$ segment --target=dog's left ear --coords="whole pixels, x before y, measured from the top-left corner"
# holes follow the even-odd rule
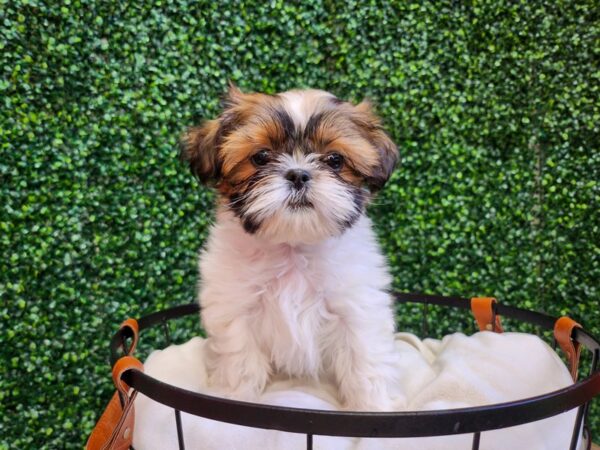
[[[381,189],[389,179],[398,161],[398,152],[397,147],[382,127],[381,120],[373,111],[372,105],[368,100],[364,100],[354,107],[354,121],[361,129],[366,139],[377,149],[379,156],[379,164],[372,168],[372,172],[368,175],[366,180],[369,188],[373,193]]]

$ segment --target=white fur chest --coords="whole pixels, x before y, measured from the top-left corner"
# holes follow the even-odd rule
[[[255,331],[259,346],[270,358],[275,371],[293,375],[317,376],[321,365],[319,346],[322,324],[327,319],[326,284],[318,263],[313,255],[304,253],[301,249],[284,246],[264,257],[264,272],[265,276],[262,280],[262,291],[256,306],[256,313],[251,315],[250,325]]]
[[[352,288],[361,293],[361,298],[388,306],[389,300],[383,292],[389,281],[383,258],[379,252],[370,231],[370,224],[366,218],[340,237],[316,245],[292,246],[285,244],[269,244],[245,232],[235,220],[226,220],[220,217],[200,258],[202,322],[210,337],[214,337],[215,352],[222,354],[239,352],[250,339],[267,359],[272,371],[296,376],[317,377],[325,370],[324,350],[330,334],[340,317],[337,313],[343,307],[361,307],[352,303]]]

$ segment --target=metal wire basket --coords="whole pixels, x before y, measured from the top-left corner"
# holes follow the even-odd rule
[[[314,435],[381,438],[425,437],[473,433],[472,449],[478,449],[482,432],[525,424],[560,414],[578,407],[569,449],[575,450],[581,433],[590,447],[591,439],[587,422],[590,401],[600,393],[600,341],[577,325],[569,333],[569,344],[591,351],[591,364],[586,375],[570,386],[542,395],[504,403],[457,409],[407,412],[358,412],[314,410],[249,403],[206,395],[185,390],[159,381],[134,368],[123,371],[119,376],[132,392],[140,392],[157,402],[173,408],[179,448],[184,449],[185,435],[181,420],[181,412],[228,423],[258,428],[306,434],[306,449],[312,449]],[[168,322],[172,320],[198,313],[198,304],[187,304],[162,311],[140,318],[133,326],[125,324],[113,337],[111,343],[111,366],[115,366],[119,359],[132,353],[138,338],[137,332],[161,325],[166,340],[170,343]],[[558,319],[536,312],[500,304],[493,301],[492,306],[492,319],[487,329],[495,327],[497,315],[537,326],[543,330],[554,330]],[[429,305],[466,309],[471,308],[471,300],[464,298],[417,294],[393,293],[397,303],[422,303],[425,314]],[[578,351],[576,357],[572,354],[569,362],[577,373]]]

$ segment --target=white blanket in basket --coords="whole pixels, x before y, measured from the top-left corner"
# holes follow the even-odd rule
[[[536,336],[518,333],[497,334],[485,331],[468,336],[458,333],[447,336],[440,340],[429,339],[421,340],[410,333],[398,333],[396,341],[404,366],[397,407],[399,411],[412,411],[457,408],[505,402],[546,393],[570,385],[572,381],[566,368],[553,350]],[[182,413],[182,420],[186,449],[221,450],[292,450],[305,448],[306,439],[304,435],[257,429],[222,423]],[[548,419],[508,429],[482,432],[480,450],[565,450],[569,447],[575,416],[575,410]],[[151,354],[145,363],[145,372],[154,378],[191,391],[209,393],[206,387],[206,372],[203,362],[204,339],[195,338],[182,345],[174,345]],[[472,434],[439,437],[390,439],[314,436],[314,449],[371,450],[465,450],[471,448]],[[134,444],[135,450],[178,449],[174,411],[159,404],[140,394],[136,401]],[[260,399],[261,403],[327,410],[339,409],[332,387],[305,384],[297,381],[284,380],[272,383]]]

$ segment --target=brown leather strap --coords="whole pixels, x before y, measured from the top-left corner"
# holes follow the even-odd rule
[[[504,332],[501,325],[500,316],[496,314],[496,299],[488,297],[476,297],[471,299],[471,309],[479,327],[480,331],[494,331],[500,333]]]
[[[135,369],[139,370],[143,372],[143,364],[136,358],[132,356],[124,356],[117,361],[113,367],[112,372],[113,381],[117,389],[122,395],[126,396],[129,390],[129,386],[121,379],[122,374],[126,371],[131,369]]]
[[[554,336],[557,342],[567,357],[570,372],[574,381],[577,381],[578,373],[578,366],[580,357],[581,347],[579,343],[572,340],[572,333],[574,328],[582,328],[581,325],[568,317],[564,316],[558,319],[555,323],[554,330]]]
[[[102,415],[93,430],[87,442],[86,450],[125,450],[129,448],[132,442],[134,422],[133,403],[133,397],[127,405],[126,410],[122,409],[119,394],[115,392]]]
[[[137,320],[132,318],[129,318],[123,322],[120,327],[120,331],[126,328],[130,329],[132,336],[132,343],[127,350],[123,342],[123,352],[127,355],[132,355],[137,345],[139,338],[139,326]]]
[[[113,380],[117,390],[96,425],[89,438],[86,446],[87,450],[126,450],[131,446],[133,437],[134,423],[134,402],[137,392],[135,391],[130,392],[129,386],[122,381],[121,377],[124,372],[131,369],[143,371],[143,364],[138,360],[131,356],[124,356],[117,361],[113,368]]]

